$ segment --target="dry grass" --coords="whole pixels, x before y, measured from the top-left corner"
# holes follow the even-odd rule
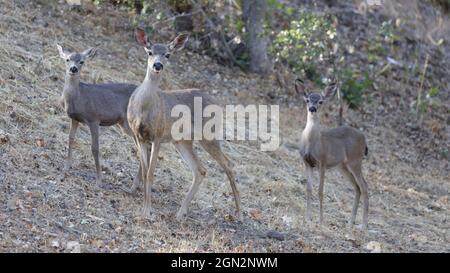
[[[0,251],[22,252],[41,251],[59,252],[68,251],[67,242],[78,241],[83,252],[154,252],[364,252],[369,241],[379,242],[383,252],[449,252],[449,162],[432,158],[423,162],[414,142],[392,128],[389,116],[380,117],[376,123],[361,114],[348,111],[348,118],[367,134],[371,154],[365,163],[365,171],[370,187],[369,231],[365,234],[356,229],[346,229],[346,221],[350,215],[353,193],[352,187],[335,171],[328,172],[325,188],[325,225],[305,222],[305,185],[304,170],[297,152],[283,147],[272,153],[262,153],[254,143],[224,143],[225,152],[234,160],[245,212],[243,222],[232,221],[233,202],[228,183],[220,167],[201,150],[200,155],[209,172],[191,207],[189,218],[180,224],[173,218],[190,183],[191,174],[171,145],[163,146],[157,170],[152,202],[156,218],[150,222],[139,217],[143,194],[133,197],[121,192],[120,186],[130,186],[137,166],[130,139],[114,128],[102,128],[101,133],[101,153],[105,170],[104,180],[111,190],[99,190],[94,184],[94,166],[90,150],[90,137],[86,126],[78,132],[72,171],[65,173],[61,171],[66,152],[69,119],[56,103],[63,87],[64,65],[58,56],[55,44],[60,43],[78,50],[95,45],[102,47],[97,58],[86,64],[81,77],[86,81],[119,81],[137,83],[144,77],[145,55],[132,39],[130,29],[111,26],[127,20],[126,14],[117,11],[97,12],[82,15],[63,6],[50,7],[46,6],[37,7],[24,1],[0,1],[2,11],[0,15],[0,89],[0,134],[8,137],[0,145]],[[268,103],[260,97],[279,88],[272,77],[264,79],[217,65],[209,58],[185,51],[173,57],[164,82],[165,87],[195,87],[206,88],[225,101],[254,102]],[[284,142],[295,142],[305,121],[302,107],[282,105],[281,110],[281,131]],[[285,235],[285,241],[277,241],[266,236],[268,230],[277,230]],[[331,114],[326,123],[332,124],[336,109],[330,106]],[[318,215],[316,201],[314,215]]]

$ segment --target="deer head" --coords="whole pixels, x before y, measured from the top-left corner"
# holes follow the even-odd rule
[[[307,108],[310,113],[316,113],[319,109],[323,102],[334,96],[337,90],[337,84],[334,82],[330,83],[322,92],[308,92],[302,80],[296,78],[295,84],[295,88],[297,92],[303,96],[304,100],[307,105]]]
[[[64,49],[58,43],[57,46],[59,52],[59,56],[65,60],[66,64],[66,73],[71,76],[78,75],[85,61],[86,60],[90,58],[94,57],[97,51],[97,48],[90,48],[86,50],[81,53],[72,53]]]
[[[169,43],[165,44],[156,43],[152,44],[149,42],[145,31],[139,28],[135,28],[135,38],[138,43],[139,44],[144,47],[145,50],[148,55],[148,69],[153,73],[158,74],[163,71],[164,66],[167,61],[171,55],[172,52],[180,50],[183,48],[188,39],[188,34],[181,34],[177,36],[174,40]]]

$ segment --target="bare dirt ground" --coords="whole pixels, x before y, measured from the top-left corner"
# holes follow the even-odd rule
[[[117,81],[138,83],[143,79],[146,66],[145,53],[134,41],[126,12],[110,10],[75,11],[60,3],[53,6],[38,2],[0,0],[0,252],[11,252],[218,252],[366,252],[379,247],[381,252],[450,252],[449,194],[450,171],[448,159],[438,154],[449,147],[448,94],[440,111],[446,119],[437,125],[433,119],[425,119],[423,128],[409,129],[410,113],[396,107],[396,94],[384,98],[393,105],[376,114],[349,110],[345,112],[346,122],[361,129],[367,136],[370,153],[364,164],[364,172],[370,188],[369,232],[363,233],[357,228],[346,228],[354,195],[352,186],[334,170],[327,173],[325,187],[325,224],[318,225],[317,182],[315,186],[314,222],[308,223],[305,219],[306,194],[304,168],[297,151],[283,145],[276,152],[261,152],[255,142],[224,142],[224,150],[234,160],[244,211],[243,222],[233,220],[233,201],[228,181],[218,165],[199,148],[200,157],[209,172],[191,206],[189,216],[184,222],[177,222],[174,216],[191,182],[191,173],[170,144],[163,146],[157,168],[152,201],[155,216],[153,220],[142,220],[139,214],[143,198],[140,192],[135,198],[121,191],[122,186],[131,186],[131,180],[137,170],[137,163],[131,139],[121,134],[119,128],[102,128],[100,143],[105,182],[110,189],[98,189],[94,182],[94,165],[90,150],[90,133],[85,125],[78,131],[73,168],[65,174],[62,169],[67,150],[69,119],[57,104],[64,82],[64,64],[57,54],[56,42],[77,50],[98,45],[101,49],[96,58],[87,62],[82,72],[82,79],[87,82]],[[277,101],[268,100],[267,94],[282,92],[273,76],[264,78],[219,65],[209,58],[186,50],[173,55],[165,75],[164,86],[168,88],[195,87],[205,89],[225,102],[256,103],[280,103],[280,129],[284,143],[296,143],[305,123],[306,113],[301,100],[292,93]],[[324,123],[332,126],[336,124],[337,106],[330,102],[329,114],[323,117]],[[283,241],[267,235],[269,231],[281,232]],[[157,41],[166,41],[172,32],[152,38]]]

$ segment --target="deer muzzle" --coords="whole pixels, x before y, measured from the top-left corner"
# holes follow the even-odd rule
[[[159,62],[157,62],[153,64],[153,66],[154,70],[158,72],[162,70],[163,68],[163,64]]]

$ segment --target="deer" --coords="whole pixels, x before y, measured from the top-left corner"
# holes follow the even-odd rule
[[[307,197],[306,218],[311,221],[311,204],[312,188],[313,170],[318,168],[319,176],[319,222],[323,224],[323,197],[325,173],[326,169],[334,167],[338,167],[341,173],[350,181],[354,188],[355,194],[351,217],[349,223],[350,227],[354,225],[361,194],[363,201],[363,211],[362,228],[367,230],[368,222],[368,211],[369,205],[368,186],[362,174],[362,159],[369,154],[364,134],[352,127],[346,126],[342,126],[330,129],[321,127],[320,120],[319,111],[323,103],[334,96],[338,88],[337,84],[333,82],[326,87],[322,93],[316,92],[308,92],[301,79],[295,81],[295,90],[302,95],[307,107],[307,120],[306,125],[302,132],[299,146],[300,150],[300,155],[303,160],[305,166],[307,177]]]
[[[59,55],[66,62],[66,69],[64,86],[60,101],[62,107],[71,120],[68,145],[68,152],[64,166],[64,170],[70,170],[72,163],[72,152],[75,140],[75,135],[80,123],[88,125],[90,130],[91,138],[91,150],[94,158],[96,169],[96,182],[98,186],[102,187],[102,175],[99,154],[99,126],[107,126],[118,125],[124,133],[132,137],[135,143],[134,135],[128,124],[127,117],[127,110],[129,99],[137,86],[132,84],[118,83],[88,84],[80,81],[80,73],[85,61],[92,58],[96,55],[97,47],[90,48],[80,53],[75,52],[71,52],[57,44]],[[135,193],[141,184],[141,167],[139,166],[138,174],[135,176],[132,188],[126,191],[131,193]]]
[[[171,109],[177,105],[184,105],[190,108],[191,116],[191,121],[194,120],[194,98],[202,98],[202,108],[217,102],[206,92],[198,89],[162,90],[159,85],[164,67],[171,54],[182,49],[188,39],[188,34],[180,34],[168,44],[157,43],[150,43],[144,30],[136,28],[134,32],[136,41],[142,46],[147,54],[147,68],[144,80],[137,88],[130,98],[127,115],[129,124],[138,142],[144,185],[144,199],[142,217],[151,218],[151,188],[153,184],[155,171],[160,145],[164,143],[172,143],[193,174],[192,183],[180,207],[175,216],[177,220],[181,220],[187,215],[189,205],[197,192],[206,173],[206,169],[202,165],[193,146],[193,140],[186,139],[178,140],[173,137],[171,130],[175,118],[171,117]],[[222,152],[221,143],[218,139],[208,140],[202,138],[199,142],[202,147],[221,167],[225,171],[231,186],[235,203],[237,219],[242,219],[240,204],[240,197],[232,167],[232,161]]]

